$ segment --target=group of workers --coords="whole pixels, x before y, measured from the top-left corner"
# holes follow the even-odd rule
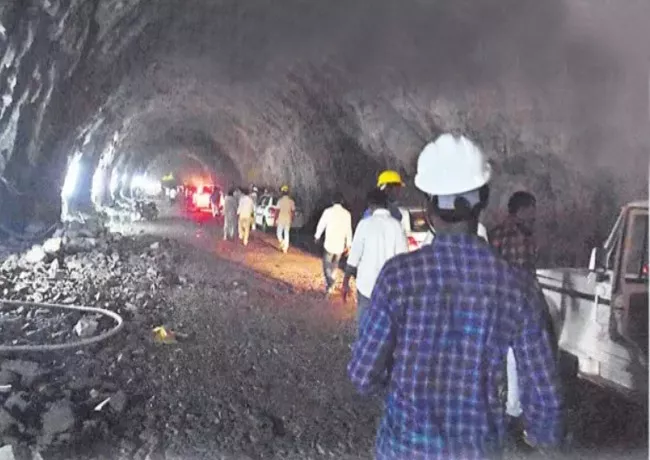
[[[255,214],[258,202],[258,189],[254,185],[249,188],[231,188],[225,196],[223,209],[224,223],[223,240],[231,240],[235,239],[235,229],[237,228],[238,236],[244,246],[248,245],[251,230],[255,230]],[[278,240],[281,249],[284,253],[288,252],[290,241],[290,229],[295,215],[296,205],[289,193],[289,188],[286,184],[280,188],[281,196],[277,204],[276,213],[274,217]]]
[[[377,187],[368,194],[368,209],[352,235],[351,213],[344,208],[341,194],[335,194],[332,206],[323,212],[314,235],[317,241],[324,235],[323,265],[326,293],[333,292],[334,272],[343,254],[348,253],[342,288],[343,299],[348,298],[350,277],[356,276],[358,335],[348,367],[348,376],[361,394],[380,393],[385,396],[385,408],[376,439],[376,458],[389,460],[498,458],[506,442],[512,441],[525,448],[543,450],[558,447],[563,437],[563,408],[552,329],[545,300],[535,279],[536,247],[534,235],[536,200],[530,193],[521,191],[512,195],[508,204],[509,218],[488,233],[478,221],[488,202],[492,169],[483,151],[467,137],[444,134],[424,147],[419,156],[414,185],[423,193],[431,239],[418,250],[410,252],[395,199],[403,181],[396,171],[386,171],[379,176]]]
[[[558,447],[563,439],[563,405],[552,330],[544,297],[535,279],[537,252],[534,234],[536,203],[534,195],[523,191],[514,193],[508,202],[508,218],[488,233],[478,220],[488,203],[492,169],[483,151],[468,138],[445,133],[424,147],[418,158],[415,186],[423,194],[431,238],[418,250],[409,252],[397,199],[404,183],[397,171],[383,171],[367,197],[367,208],[353,233],[351,213],[345,208],[342,194],[336,193],[318,223],[314,237],[317,242],[324,236],[322,261],[326,295],[334,292],[335,272],[343,256],[348,254],[341,288],[344,301],[350,294],[350,278],[356,277],[357,335],[348,367],[348,376],[361,394],[383,393],[385,409],[377,432],[376,458],[389,460],[497,458],[509,440],[530,449],[545,450]],[[247,246],[253,222],[258,190],[230,189],[224,203],[224,239],[234,239],[236,225],[241,242]],[[296,204],[283,185],[275,219],[281,251],[288,252],[289,234]]]

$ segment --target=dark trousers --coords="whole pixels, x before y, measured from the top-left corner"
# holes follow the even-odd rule
[[[338,266],[339,262],[341,258],[341,254],[332,254],[324,250],[323,257],[323,269],[325,280],[326,285],[326,289],[330,289],[334,284],[335,280],[334,277],[334,273]]]
[[[358,332],[359,336],[361,333],[362,320],[365,312],[370,305],[370,299],[362,295],[357,289],[357,324]]]

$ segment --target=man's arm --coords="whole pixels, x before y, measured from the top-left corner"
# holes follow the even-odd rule
[[[363,251],[364,242],[365,238],[364,234],[366,225],[365,226],[362,220],[358,225],[353,238],[350,253],[348,254],[347,263],[344,272],[344,276],[342,284],[343,285],[342,290],[344,301],[347,301],[347,297],[349,292],[349,286],[350,278],[357,275],[357,267],[360,261]]]
[[[329,209],[326,209],[321,216],[318,223],[315,235],[314,236],[315,240],[319,240],[324,232],[326,227],[329,220]]]
[[[366,222],[361,221],[358,225],[352,241],[351,249],[347,259],[347,264],[345,272],[348,279],[350,279],[348,275],[355,272],[361,259],[363,253],[365,241]]]
[[[520,326],[513,342],[513,348],[517,364],[519,386],[521,393],[521,401],[527,427],[527,437],[534,446],[556,448],[561,444],[564,430],[562,391],[554,352],[543,311],[548,308],[541,292],[536,286],[532,286],[522,297],[522,306],[517,315]]]
[[[348,365],[348,376],[357,389],[362,394],[369,394],[386,389],[390,380],[390,365],[395,346],[397,325],[391,311],[391,301],[389,296],[390,282],[387,275],[386,265],[380,274],[372,294],[370,305],[364,314],[364,318],[361,327],[361,331],[352,353],[352,358]]]
[[[346,250],[347,249],[351,248],[353,238],[352,227],[352,222],[351,215],[348,211],[346,227],[345,246]]]

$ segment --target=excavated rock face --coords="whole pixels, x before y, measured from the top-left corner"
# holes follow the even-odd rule
[[[645,188],[645,172],[630,175],[647,157],[647,44],[649,7],[643,0],[630,0],[623,9],[604,2],[525,1],[441,2],[361,0],[319,3],[288,0],[281,5],[274,2],[175,0],[148,2],[137,0],[4,0],[0,7],[0,215],[5,223],[59,215],[59,193],[69,156],[81,153],[85,173],[74,198],[77,207],[91,204],[92,174],[99,164],[104,182],[93,189],[94,201],[106,201],[111,174],[118,170],[128,176],[155,163],[160,170],[178,161],[195,161],[225,183],[290,183],[307,209],[315,209],[324,193],[338,186],[349,196],[362,195],[380,169],[391,165],[410,176],[420,147],[443,129],[460,129],[479,141],[498,163],[493,205],[501,206],[510,192],[519,187],[532,188],[550,208],[551,218],[596,199],[601,175],[594,167],[614,168],[613,180],[626,198]],[[612,151],[629,159],[611,162]]]
[[[113,67],[120,64],[120,57],[125,48],[143,29],[129,20],[129,14],[143,13],[134,9],[138,2],[79,0],[9,0],[0,5],[0,91],[2,99],[0,106],[0,169],[4,185],[0,191],[2,214],[10,222],[21,221],[42,213],[57,215],[60,204],[58,193],[51,193],[60,188],[66,165],[66,155],[73,152],[83,139],[79,135],[79,129],[95,115],[110,87]]]

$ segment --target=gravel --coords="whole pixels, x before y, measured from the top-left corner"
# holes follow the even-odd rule
[[[248,459],[371,458],[381,404],[377,399],[359,397],[346,379],[345,369],[354,332],[352,307],[336,299],[326,300],[320,292],[318,263],[293,251],[288,256],[293,263],[283,271],[278,268],[286,258],[258,234],[246,251],[234,243],[218,243],[214,229],[202,228],[202,237],[196,239],[192,228],[183,240],[194,242],[190,245],[164,236],[107,234],[100,229],[70,229],[57,236],[62,244],[45,242],[45,257],[37,263],[20,256],[6,258],[0,271],[0,287],[7,299],[83,304],[113,310],[125,318],[125,328],[119,336],[91,347],[59,353],[4,356],[0,364],[0,385],[10,385],[9,392],[0,392],[0,443],[41,459]],[[612,397],[591,386],[580,385],[570,412],[574,445],[570,458],[604,458],[636,455],[647,451],[647,422],[644,410]],[[112,321],[87,315],[11,306],[0,309],[0,342],[5,344],[58,343],[80,340],[75,328],[92,337],[108,329]],[[160,325],[177,338],[173,343],[156,343],[152,330]],[[507,458],[521,458],[514,451]],[[304,287],[289,290],[286,285]]]

